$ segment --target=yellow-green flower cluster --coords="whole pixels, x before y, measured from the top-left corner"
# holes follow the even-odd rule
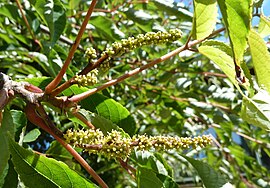
[[[141,47],[145,45],[158,44],[162,44],[175,41],[181,38],[182,34],[181,30],[177,29],[172,29],[167,32],[160,32],[162,31],[154,32],[148,32],[145,34],[140,34],[136,37],[130,37],[126,39],[122,39],[121,41],[113,42],[111,46],[106,48],[105,51],[102,52],[101,56],[107,55],[109,57],[100,65],[101,71],[106,72],[110,67],[109,61],[114,57],[118,57],[135,49]]]
[[[117,158],[126,159],[134,149],[141,150],[148,150],[152,148],[159,150],[182,149],[187,149],[191,147],[195,148],[200,147],[205,147],[211,143],[211,137],[207,135],[192,138],[186,137],[160,136],[156,136],[136,135],[131,138],[122,136],[122,133],[114,130],[105,135],[99,130],[68,130],[64,137],[66,140],[66,142],[71,144],[74,146],[83,148],[90,153],[100,154],[105,156],[109,158]]]
[[[85,52],[86,57],[89,59],[89,63],[90,62],[95,59],[97,58],[96,50],[92,47],[88,48],[87,48]]]
[[[108,57],[107,59],[102,62],[102,64],[100,64],[99,69],[100,67],[100,71],[105,72],[107,72],[110,68],[110,63],[111,57]],[[101,56],[105,55],[107,53],[103,52],[102,52]]]
[[[162,31],[154,32],[149,32],[145,34],[140,34],[136,37],[130,37],[127,39],[122,39],[122,40],[118,42],[114,42],[111,47],[108,47],[105,51],[105,53],[107,53],[109,57],[116,57],[128,52],[132,50],[145,45],[158,44],[162,44],[175,41],[181,38],[182,34],[181,30],[177,29],[172,29],[168,31],[170,32],[160,32]]]
[[[123,137],[120,132],[113,130],[112,132],[108,133],[108,135],[104,137],[104,140],[102,149],[100,154],[108,157],[109,158],[118,158],[125,159],[131,153],[130,138]]]
[[[87,86],[96,85],[94,84],[98,83],[98,77],[97,79],[98,71],[99,70],[95,69],[91,71],[86,75],[76,75],[74,79],[76,83],[80,86]]]

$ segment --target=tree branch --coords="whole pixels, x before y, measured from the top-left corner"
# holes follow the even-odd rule
[[[52,82],[49,83],[45,89],[45,92],[46,94],[50,94],[55,87],[59,84],[63,77],[69,65],[70,64],[76,50],[79,45],[81,38],[85,30],[87,24],[90,18],[97,1],[98,0],[92,0],[92,1],[84,20],[78,34],[76,39],[73,45],[63,66],[59,73],[57,75]]]
[[[46,113],[42,106],[39,106],[35,104],[28,103],[28,104],[25,109],[26,114],[29,121],[38,126],[50,134],[74,157],[83,167],[98,183],[102,188],[109,188],[106,184],[100,177],[89,165],[71,146],[64,141],[63,141],[59,132],[55,131],[55,126],[53,122],[49,118]],[[39,115],[37,113],[38,111]]]
[[[193,46],[198,44],[207,39],[225,30],[222,28],[215,31],[207,37],[204,39],[192,41],[164,55],[157,59],[139,68],[137,68],[123,75],[116,79],[111,80],[100,86],[96,88],[91,89],[83,93],[70,97],[72,98],[67,99],[72,102],[78,102],[86,98],[91,95],[100,91],[106,88],[116,84],[124,80],[141,72],[147,69],[176,55],[183,51],[188,49]],[[83,69],[82,73],[84,71]]]

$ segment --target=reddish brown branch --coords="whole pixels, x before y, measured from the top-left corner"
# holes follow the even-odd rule
[[[81,75],[85,75],[92,70],[98,67],[102,62],[108,58],[108,55],[107,54],[99,58],[96,62],[92,64],[92,63],[87,64],[87,66],[78,74]],[[72,78],[61,85],[55,89],[51,92],[51,96],[56,96],[63,91],[68,88],[75,83],[74,80],[75,77]]]
[[[98,0],[92,0],[92,1],[84,20],[78,34],[76,39],[73,45],[72,46],[67,58],[62,68],[58,74],[52,82],[48,84],[46,88],[45,87],[45,92],[46,94],[50,94],[55,87],[59,84],[63,77],[69,65],[70,64],[76,50],[79,45],[81,38],[85,30],[86,26],[87,25],[92,13],[97,1]]]
[[[51,127],[55,127],[54,123],[50,120],[42,106],[37,105],[28,103],[28,104],[25,109],[25,112],[29,121],[38,126],[50,134],[74,157],[93,178],[97,181],[100,186],[104,188],[109,188],[106,184],[100,177],[89,165],[71,146],[64,141],[62,139],[59,135],[59,133],[57,130],[56,132],[54,128]],[[39,114],[36,113],[38,112]]]
[[[126,74],[123,75],[116,79],[114,79],[96,88],[91,89],[85,92],[74,96],[70,98],[69,99],[70,102],[78,102],[86,98],[91,95],[100,91],[106,88],[116,84],[124,80],[141,72],[147,69],[176,55],[183,51],[188,49],[193,46],[194,46],[211,37],[216,35],[221,32],[224,31],[224,28],[222,28],[215,31],[207,37],[203,39],[199,40],[192,41],[174,50],[147,64],[142,66],[142,67],[135,69]],[[83,72],[84,70],[79,74],[81,74]]]
[[[120,159],[117,161],[119,161],[121,165],[128,173],[130,175],[135,179],[136,169],[135,170],[132,166],[128,165],[128,163],[127,162]]]

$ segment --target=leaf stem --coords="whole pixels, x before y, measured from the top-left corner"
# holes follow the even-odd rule
[[[135,170],[132,166],[128,165],[127,161],[123,161],[122,159],[118,159],[118,160],[121,165],[127,172],[131,177],[135,179],[136,169]]]
[[[69,65],[70,64],[76,50],[79,45],[81,38],[85,30],[87,24],[90,18],[97,1],[98,0],[92,0],[92,1],[81,27],[80,28],[79,32],[75,41],[71,48],[71,49],[65,62],[59,73],[57,75],[52,82],[51,82],[46,86],[45,91],[46,94],[50,94],[55,87],[59,84],[63,77]]]

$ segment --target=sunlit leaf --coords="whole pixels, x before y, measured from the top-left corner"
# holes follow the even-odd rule
[[[209,41],[207,42],[202,44],[198,49],[200,53],[201,53],[210,59],[220,67],[221,69],[228,77],[235,86],[238,87],[238,83],[236,82],[235,75],[235,71],[234,64],[231,54],[230,56],[231,51],[230,47],[225,44],[221,42],[215,41]]]
[[[252,0],[237,0],[239,1],[231,0],[217,0],[218,3],[221,11],[222,16],[230,38],[232,49],[234,53],[234,59],[238,66],[240,66],[240,64],[243,59],[243,55],[246,48],[247,42],[247,40],[246,40],[250,27],[251,14],[252,8],[251,3],[252,5]]]
[[[259,84],[261,88],[267,90],[269,94],[270,92],[270,62],[270,55],[267,47],[264,41],[260,36],[258,33],[253,30],[251,30],[249,34],[248,40],[252,57],[252,61],[254,66],[257,79]]]
[[[270,20],[267,18],[262,14],[261,16],[260,14],[260,22],[258,28],[258,32],[262,38],[266,37],[266,36],[270,35]]]
[[[55,141],[53,141],[50,145],[50,146],[46,152],[46,155],[50,156],[59,161],[61,161],[67,164],[71,169],[80,171],[81,169],[81,167],[79,163],[75,161],[74,161],[73,157],[59,142]],[[80,151],[81,150],[76,148],[76,150]]]
[[[166,160],[158,153],[155,154],[155,155],[147,151],[137,151],[131,156],[131,160],[132,160],[140,165],[139,166],[150,169],[154,172],[158,174],[162,174],[166,176],[172,176],[172,168],[168,165]]]
[[[41,133],[39,130],[39,128],[38,130],[37,128],[32,130],[26,134],[23,140],[23,142],[32,142],[36,140],[39,136]]]
[[[210,34],[211,34],[215,27],[215,26],[217,19],[217,13],[218,9],[217,8],[217,4],[216,0],[194,0],[194,8],[193,27],[193,34],[195,37],[195,39],[202,39],[206,37]]]
[[[137,182],[138,188],[143,188],[150,187],[161,188],[163,187],[163,183],[162,182],[157,176],[157,174],[150,170],[146,168],[138,168],[136,178],[137,176]]]
[[[103,133],[111,132],[113,130],[118,130],[119,128],[118,126],[108,119],[105,118],[97,114],[96,114],[90,119],[92,119],[92,123],[94,124],[96,128],[100,129]]]
[[[266,91],[260,90],[256,95],[251,98],[245,97],[244,96],[241,113],[241,117],[249,123],[262,128],[263,129],[270,130],[270,96]]]

